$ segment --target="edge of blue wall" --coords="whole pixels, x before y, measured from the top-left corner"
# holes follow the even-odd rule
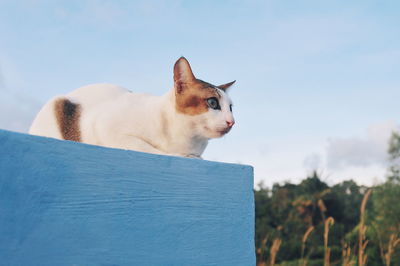
[[[255,265],[254,240],[254,215],[253,170],[251,166],[128,151],[53,139],[0,130],[0,257],[5,265],[234,265]]]

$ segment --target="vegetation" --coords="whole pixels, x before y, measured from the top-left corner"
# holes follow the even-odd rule
[[[256,240],[257,265],[310,265],[359,265],[400,265],[400,134],[394,133],[390,141],[389,148],[390,165],[385,183],[370,188],[359,185],[350,180],[331,186],[327,185],[316,172],[297,185],[289,183],[281,184],[274,184],[271,189],[260,184],[259,189],[255,191],[256,213]]]

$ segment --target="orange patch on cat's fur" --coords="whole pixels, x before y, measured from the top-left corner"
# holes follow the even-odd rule
[[[67,99],[58,99],[54,104],[54,110],[56,119],[63,139],[68,140],[80,142],[81,140],[81,135],[79,123],[80,119],[81,111],[81,105],[73,103]]]
[[[217,91],[216,86],[210,84],[206,82],[197,79],[194,81],[189,83],[183,84],[178,85],[183,87],[176,90],[176,108],[177,112],[188,115],[198,115],[207,112],[209,108],[207,104],[206,99],[211,97],[215,97],[218,99],[221,97]]]

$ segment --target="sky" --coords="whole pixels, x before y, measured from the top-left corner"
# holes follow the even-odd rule
[[[324,181],[333,184],[353,178],[358,184],[372,185],[384,180],[388,162],[387,147],[391,132],[400,129],[400,1],[260,1],[254,0],[186,1],[182,0],[138,1],[84,1],[0,0],[0,128],[26,133],[35,115],[47,100],[87,84],[107,82],[120,85],[134,91],[162,95],[173,87],[172,67],[178,58],[183,55],[189,60],[196,77],[216,85],[238,80],[229,93],[234,103],[235,126],[233,130],[222,139],[211,140],[203,157],[210,160],[254,165],[255,185],[262,181],[267,185],[285,182],[299,182],[314,170],[318,171]]]

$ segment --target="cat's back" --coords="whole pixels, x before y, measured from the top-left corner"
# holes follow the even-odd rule
[[[88,85],[79,88],[65,95],[55,97],[46,103],[39,112],[35,118],[28,133],[32,134],[58,138],[62,138],[60,131],[60,120],[71,119],[79,120],[79,124],[83,127],[88,123],[93,123],[94,120],[101,116],[108,115],[117,115],[124,114],[127,108],[137,112],[149,103],[157,102],[157,96],[140,93],[134,93],[123,87],[112,84],[101,83]],[[80,130],[84,131],[84,127]]]
[[[73,91],[66,95],[66,97],[84,106],[87,108],[98,106],[104,104],[113,103],[118,105],[127,100],[132,104],[135,102],[139,104],[157,98],[156,96],[144,93],[136,93],[129,90],[123,87],[112,84],[103,83],[99,84],[93,84],[84,86],[77,89]]]
[[[84,86],[77,89],[73,91],[65,96],[75,101],[88,107],[93,105],[97,105],[103,102],[112,101],[130,92],[127,89],[117,85],[104,83],[102,84],[93,84]]]

